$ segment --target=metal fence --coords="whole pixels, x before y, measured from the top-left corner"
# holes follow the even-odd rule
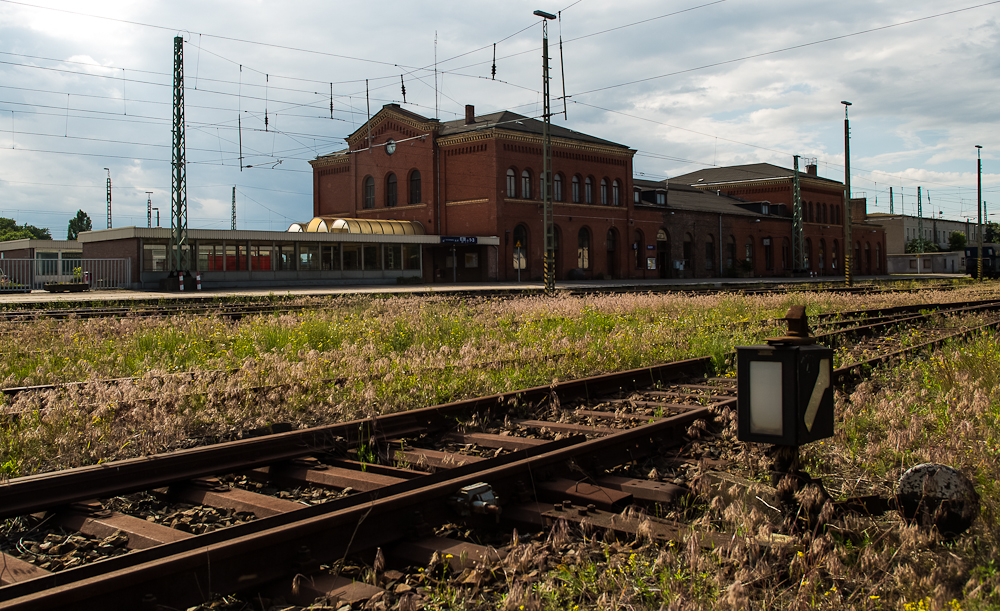
[[[26,259],[6,259],[0,259],[0,293],[23,292],[34,290],[43,290],[46,283],[85,283],[92,289],[131,288],[131,259]]]

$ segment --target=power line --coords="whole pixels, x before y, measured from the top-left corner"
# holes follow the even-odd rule
[[[992,1],[969,7],[953,10],[900,22],[818,40],[740,57],[664,74],[579,92],[573,95],[584,95],[669,77],[686,73],[748,60],[808,47],[898,27],[996,4],[1000,4],[1000,0],[992,0]]]

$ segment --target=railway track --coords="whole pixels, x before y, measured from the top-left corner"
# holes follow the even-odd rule
[[[48,512],[38,528],[75,529],[98,547],[109,537],[126,535],[130,552],[52,573],[4,551],[0,609],[137,608],[144,603],[180,607],[202,602],[207,592],[233,592],[279,580],[346,556],[385,547],[404,564],[429,560],[434,551],[466,559],[491,552],[472,543],[428,536],[430,527],[461,518],[526,527],[543,527],[546,513],[580,505],[584,514],[616,513],[634,500],[667,501],[681,488],[630,476],[628,465],[683,442],[687,426],[734,402],[733,381],[704,379],[708,359],[698,359],[406,412],[385,417],[285,433],[151,457],[11,480],[0,488],[0,516],[10,518]],[[196,536],[111,510],[100,500],[138,492],[189,503],[254,514],[255,520]],[[306,506],[221,483],[235,473],[276,484],[332,488],[342,493],[321,504]],[[52,533],[36,531],[36,541],[19,546],[31,553]],[[406,543],[407,537],[423,532],[423,536]],[[348,585],[333,579],[334,588]]]
[[[482,538],[501,541],[514,530],[539,530],[561,521],[632,535],[678,540],[694,535],[704,546],[726,545],[726,536],[643,514],[691,495],[693,474],[720,459],[695,440],[720,428],[714,418],[735,406],[735,379],[710,377],[710,359],[702,358],[452,403],[376,418],[277,434],[78,469],[14,479],[0,486],[0,516],[8,523],[0,571],[0,609],[182,608],[209,600],[213,594],[262,590],[282,599],[307,601],[324,596],[352,603],[381,595],[384,578],[363,583],[333,571],[348,555],[399,568],[439,561],[457,573],[504,555],[504,547],[440,534],[442,525],[454,523],[503,535]],[[958,336],[1000,324],[993,321],[838,368],[834,380],[844,384],[879,362],[907,356]],[[650,465],[660,473],[650,478]]]

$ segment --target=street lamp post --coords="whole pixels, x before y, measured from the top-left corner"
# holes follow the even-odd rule
[[[845,282],[848,287],[852,286],[851,254],[853,247],[852,243],[851,226],[852,217],[851,208],[850,165],[850,154],[849,143],[850,133],[849,129],[848,108],[852,103],[848,101],[841,102],[845,107],[845,193],[844,198],[845,202],[843,218],[844,228],[844,266]]]
[[[156,219],[158,229],[160,226],[160,222],[159,209],[158,207],[154,207],[150,209],[156,212]]]
[[[979,237],[978,244],[978,254],[977,273],[978,281],[982,283],[983,277],[983,252],[984,246],[983,223],[983,208],[981,178],[982,169],[981,162],[981,145],[974,145],[977,149],[977,199],[978,221],[978,233]]]
[[[551,167],[550,106],[548,52],[547,25],[548,21],[556,19],[556,15],[539,10],[535,10],[533,14],[543,18],[542,26],[543,32],[543,174],[543,227],[545,246],[545,252],[543,265],[545,290],[547,294],[552,294],[555,289],[555,258],[553,216],[551,186]]]

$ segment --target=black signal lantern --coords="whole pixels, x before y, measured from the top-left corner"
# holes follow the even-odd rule
[[[796,447],[834,435],[834,419],[832,377],[833,349],[816,344],[810,335],[804,306],[792,306],[786,315],[788,333],[785,337],[769,338],[766,345],[737,347],[738,397],[738,440]]]

